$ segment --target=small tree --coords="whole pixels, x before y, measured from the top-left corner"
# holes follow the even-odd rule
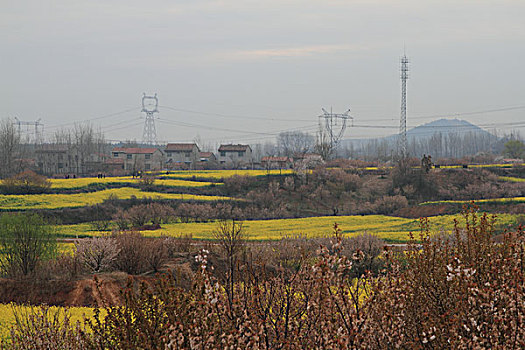
[[[139,180],[139,187],[143,190],[150,190],[154,188],[155,178],[153,175],[149,174],[143,174]]]
[[[522,141],[518,140],[510,140],[504,144],[504,149],[503,154],[506,156],[513,158],[521,158],[525,157],[525,145]]]
[[[223,220],[218,223],[218,226],[213,233],[214,237],[223,253],[227,266],[227,270],[225,287],[228,298],[229,304],[231,306],[233,302],[233,297],[235,281],[235,269],[239,253],[243,250],[244,246],[245,235],[242,222],[238,222],[234,220]]]
[[[28,170],[6,179],[1,182],[1,188],[4,193],[13,194],[28,194],[43,193],[50,189],[51,183],[46,177],[39,175],[32,171]]]
[[[40,261],[55,257],[57,244],[55,231],[51,226],[46,223],[42,217],[36,214],[3,214],[0,218],[0,250],[4,254],[0,259],[0,267],[3,273],[10,274],[16,274],[20,273],[25,276],[33,272]]]
[[[74,242],[77,250],[77,255],[82,263],[90,269],[91,271],[97,273],[109,269],[112,265],[120,251],[114,238],[108,237],[91,237],[93,238],[84,239]]]

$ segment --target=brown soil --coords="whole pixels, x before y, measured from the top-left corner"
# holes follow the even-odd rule
[[[113,272],[94,275],[87,275],[71,281],[63,280],[8,279],[0,279],[0,303],[14,302],[20,304],[44,304],[62,306],[72,306],[101,307],[122,304],[121,290],[131,283],[133,288],[137,290],[141,283],[149,284],[158,276],[152,273],[136,276],[131,276],[122,272]],[[190,288],[192,284],[193,274],[199,268],[193,256],[187,253],[181,253],[165,265],[162,273],[169,273],[174,277],[177,285],[183,288]],[[222,265],[215,257],[210,263],[221,269]]]

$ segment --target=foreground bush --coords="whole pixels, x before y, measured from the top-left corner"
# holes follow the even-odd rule
[[[87,325],[91,332],[81,333],[85,348],[104,349],[215,349],[219,348],[264,349],[370,349],[403,348],[412,349],[525,348],[524,235],[521,230],[506,234],[499,244],[492,241],[494,220],[486,216],[478,217],[473,209],[464,213],[465,224],[456,223],[452,237],[430,238],[427,222],[423,220],[419,242],[412,240],[407,252],[398,254],[388,251],[383,252],[385,268],[378,277],[365,273],[355,278],[351,269],[363,258],[359,248],[347,258],[340,230],[336,226],[330,247],[320,247],[315,257],[297,255],[292,258],[294,269],[267,265],[266,256],[251,256],[248,250],[237,252],[233,287],[226,294],[224,286],[214,275],[207,251],[203,250],[194,258],[199,267],[191,290],[180,289],[171,275],[165,275],[152,284],[145,284],[137,291],[132,281],[124,291],[125,305],[106,308],[106,317],[99,313]],[[355,247],[377,246],[370,237],[361,237]]]
[[[1,340],[0,347],[19,350],[33,350],[37,349],[58,350],[69,350],[84,349],[86,345],[84,333],[84,328],[79,324],[72,321],[69,311],[58,309],[52,309],[48,306],[44,306],[39,308],[31,308],[32,312],[19,308],[14,308],[15,324],[10,333],[11,339],[9,343],[5,340]]]

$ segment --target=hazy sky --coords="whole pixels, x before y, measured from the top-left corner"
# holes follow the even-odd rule
[[[140,111],[142,93],[158,93],[160,108],[156,123],[158,139],[168,141],[191,141],[198,136],[203,143],[230,142],[258,143],[273,139],[282,129],[314,132],[322,106],[340,113],[351,107],[355,127],[347,129],[345,139],[394,134],[399,124],[400,95],[399,60],[404,48],[411,61],[408,88],[408,126],[413,127],[443,116],[459,117],[490,129],[496,127],[506,132],[517,125],[525,135],[525,0],[396,1],[392,0],[292,0],[171,1],[99,0],[25,1],[0,0],[0,117],[17,117],[25,122],[41,118],[48,135],[58,128],[86,120],[101,126],[108,139],[141,139],[144,120]],[[523,107],[495,112],[473,113],[510,107]]]

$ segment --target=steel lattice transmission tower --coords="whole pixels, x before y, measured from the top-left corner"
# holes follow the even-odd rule
[[[26,125],[28,129],[30,125],[31,126],[34,126],[34,138],[32,141],[36,144],[41,144],[42,142],[44,125],[45,124],[41,123],[41,118],[33,122],[22,121],[15,117],[15,121],[14,124],[18,126],[18,135],[20,139],[21,137],[22,129],[22,125]],[[29,129],[28,130],[27,129],[29,135]]]
[[[325,130],[329,138],[330,153],[336,152],[339,143],[346,129],[348,119],[354,120],[350,113],[350,109],[343,113],[333,113],[331,108],[329,112],[322,107],[323,114],[319,116],[319,120],[320,128]]]
[[[401,66],[400,70],[401,76],[401,110],[400,119],[399,142],[399,150],[401,158],[405,159],[408,155],[407,141],[406,120],[406,103],[407,105],[406,96],[406,87],[409,74],[409,66],[408,68],[409,60],[405,54],[401,59]]]
[[[158,102],[157,93],[153,96],[147,96],[144,92],[142,99],[142,111],[146,114],[144,127],[143,132],[143,140],[142,140],[144,144],[155,145],[157,144],[157,140],[156,129],[154,119],[154,114],[158,112]]]

